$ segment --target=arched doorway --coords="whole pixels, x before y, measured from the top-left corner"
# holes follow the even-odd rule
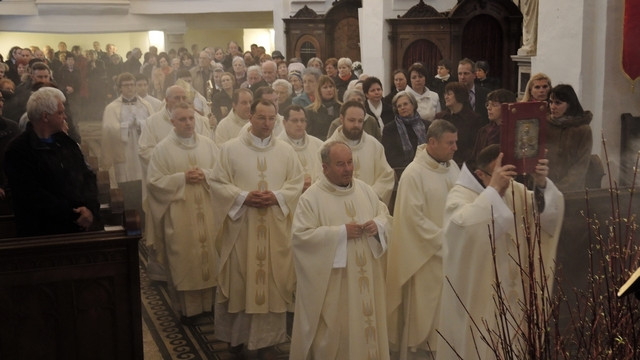
[[[503,45],[503,32],[500,24],[494,17],[483,14],[474,17],[468,21],[463,30],[461,43],[465,45],[461,49],[461,55],[474,61],[483,60],[488,61],[490,69],[489,76],[499,79],[502,85],[504,52]]]
[[[432,42],[426,39],[420,39],[411,43],[406,50],[403,56],[402,65],[403,69],[407,69],[414,63],[419,62],[423,63],[428,72],[435,75],[437,70],[437,64],[443,57],[439,48]]]

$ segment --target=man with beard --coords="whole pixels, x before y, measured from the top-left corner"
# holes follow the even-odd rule
[[[395,181],[395,175],[393,170],[388,163],[385,156],[384,149],[380,142],[370,135],[363,132],[363,126],[366,113],[365,107],[362,103],[355,101],[348,101],[340,108],[340,119],[341,125],[326,142],[333,141],[340,141],[346,143],[351,149],[353,153],[354,178],[361,180],[370,185],[381,200],[386,204],[389,202]]]

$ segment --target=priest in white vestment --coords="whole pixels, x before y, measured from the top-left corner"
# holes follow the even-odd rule
[[[522,341],[527,329],[523,314],[522,304],[532,295],[523,292],[523,288],[529,289],[528,279],[523,277],[517,262],[520,257],[525,274],[534,272],[540,277],[540,258],[544,265],[545,279],[538,279],[535,291],[537,296],[543,297],[545,291],[551,292],[557,245],[564,212],[564,199],[557,187],[546,177],[548,173],[548,160],[540,159],[534,172],[535,194],[511,179],[517,174],[513,165],[503,165],[499,145],[490,145],[479,153],[475,162],[464,163],[456,184],[449,193],[445,208],[443,242],[443,274],[451,283],[451,287],[445,278],[443,286],[439,330],[446,341],[439,339],[436,359],[458,359],[451,347],[464,359],[494,359],[502,349],[491,349],[481,337],[497,339],[495,333],[506,329],[498,324],[497,296],[495,290],[497,272],[503,296],[503,303],[509,310],[507,327],[510,334],[507,340],[515,352],[521,350]],[[526,218],[532,232],[536,232],[534,219],[539,212],[540,244],[527,251],[527,241],[524,232]],[[488,228],[492,229],[495,244],[495,268]],[[537,269],[527,269],[530,257]],[[523,359],[528,354],[519,354]]]
[[[298,105],[291,105],[286,110],[283,121],[284,131],[277,137],[292,146],[296,153],[304,173],[304,183],[303,192],[316,180],[319,174],[318,171],[320,159],[318,155],[323,143],[320,139],[310,135],[306,132],[307,123],[306,114],[304,108]]]
[[[264,100],[256,100],[251,107],[251,126],[237,137],[222,145],[213,187],[216,206],[216,217],[224,221],[217,243],[220,255],[217,296],[215,310],[215,333],[217,338],[230,344],[236,352],[243,345],[249,350],[259,349],[269,351],[268,347],[287,341],[286,328],[286,311],[293,309],[293,295],[295,284],[295,276],[290,245],[291,223],[294,211],[303,186],[303,173],[294,150],[287,144],[272,136],[276,115],[276,109],[274,103]]]
[[[294,217],[292,243],[297,279],[296,302],[290,358],[303,360],[310,359],[389,359],[389,353],[386,320],[384,269],[384,256],[387,246],[387,232],[392,222],[387,208],[370,186],[353,177],[354,166],[350,148],[342,142],[325,142],[321,151],[323,174],[301,197]]]
[[[142,215],[142,186],[143,172],[138,152],[138,141],[146,120],[153,111],[151,105],[136,95],[135,78],[131,73],[123,73],[118,76],[116,82],[122,95],[106,106],[103,114],[100,167],[110,172],[111,187],[118,187],[123,190],[125,207],[136,209]]]
[[[221,221],[216,221],[213,212],[214,205],[212,195],[213,170],[218,160],[219,150],[212,140],[195,132],[195,111],[187,104],[181,103],[173,108],[171,120],[175,128],[156,147],[152,154],[148,168],[148,200],[156,236],[162,240],[155,243],[160,263],[169,269],[169,289],[176,292],[178,303],[173,308],[186,318],[213,311],[214,288],[216,284],[217,257],[215,240]]]
[[[398,352],[400,360],[429,358],[427,354],[436,352],[438,336],[436,330],[439,319],[439,309],[442,290],[442,233],[444,209],[448,192],[454,185],[460,171],[457,165],[452,159],[457,147],[457,129],[453,124],[445,120],[433,120],[426,133],[427,143],[418,146],[414,160],[406,167],[400,179],[394,207],[393,238],[389,246],[387,268],[387,299],[389,334],[392,351]]]
[[[232,100],[232,111],[224,118],[218,121],[215,134],[215,141],[218,146],[222,146],[222,144],[229,140],[237,137],[243,127],[249,122],[251,107],[253,100],[253,93],[248,89],[237,89],[233,91]]]
[[[341,141],[349,145],[353,153],[354,171],[354,178],[361,180],[372,187],[374,191],[385,204],[389,203],[395,183],[395,175],[394,171],[387,162],[382,144],[372,136],[363,131],[363,127],[366,111],[362,103],[355,101],[348,101],[342,105],[340,112],[340,119],[341,125],[326,142],[333,141]]]
[[[138,141],[139,149],[139,154],[142,165],[144,179],[148,179],[146,171],[153,151],[158,143],[159,143],[173,131],[174,127],[171,120],[171,112],[180,104],[186,103],[187,97],[185,90],[179,86],[173,85],[166,89],[165,95],[164,108],[148,117],[142,130]],[[166,272],[163,266],[157,261],[155,241],[162,241],[162,238],[156,238],[152,219],[148,209],[146,189],[148,188],[145,180],[143,186],[142,198],[145,220],[144,225],[145,229],[144,238],[149,250],[148,257],[147,274],[152,280],[159,281],[166,281]],[[207,119],[195,113],[195,132],[208,138],[212,138],[212,134]],[[164,247],[160,243],[157,247]]]
[[[148,92],[149,84],[149,79],[145,75],[141,73],[134,74],[136,81],[136,94],[141,98],[149,103],[152,107],[154,113],[158,111],[162,108],[162,101],[152,96]]]

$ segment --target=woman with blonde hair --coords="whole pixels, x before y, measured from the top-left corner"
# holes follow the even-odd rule
[[[548,101],[549,97],[552,87],[552,83],[550,78],[546,74],[542,73],[537,73],[532,76],[528,82],[525,93],[522,99],[522,102],[539,101]]]
[[[341,103],[339,101],[336,86],[333,80],[328,75],[322,75],[318,80],[316,95],[312,104],[306,107],[308,124],[307,133],[324,141],[326,138],[331,122],[339,116]]]

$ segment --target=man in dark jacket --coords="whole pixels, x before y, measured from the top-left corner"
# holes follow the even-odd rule
[[[30,122],[25,132],[18,136],[9,146],[6,153],[4,166],[12,193],[18,236],[31,236],[79,232],[91,229],[99,215],[99,206],[95,173],[87,165],[78,145],[63,131],[66,127],[66,118],[64,106],[65,97],[59,89],[43,87],[31,95],[27,104],[27,112]]]

